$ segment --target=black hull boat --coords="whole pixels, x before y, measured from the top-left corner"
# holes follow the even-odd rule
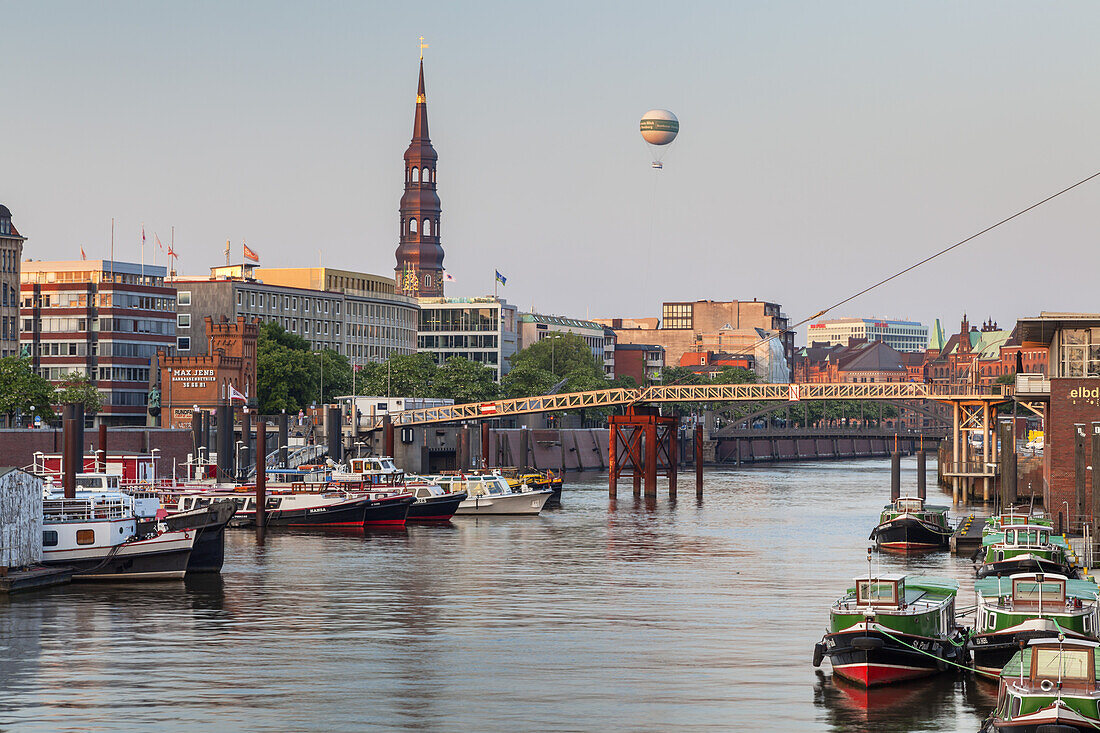
[[[195,529],[197,534],[187,568],[188,573],[219,573],[224,563],[224,529],[233,518],[237,510],[236,502],[226,499],[202,508],[170,515],[163,520],[169,529]]]
[[[53,564],[74,568],[73,581],[174,580],[183,578],[186,572],[196,532],[188,530],[180,532],[166,532],[159,536],[148,539],[132,541],[117,545],[107,550],[100,548],[85,553],[80,551],[61,553],[56,560],[48,555],[43,564]]]
[[[412,494],[400,494],[396,495],[370,499],[365,509],[363,524],[367,526],[404,526],[415,499]]]
[[[468,497],[465,491],[453,494],[445,494],[441,496],[432,496],[418,499],[408,509],[407,521],[428,522],[438,522],[449,521],[457,510],[460,503]]]
[[[946,660],[957,661],[958,649],[946,640],[895,633],[888,635],[871,629],[827,634],[819,652],[830,659],[834,673],[861,686],[868,687],[891,684],[937,674],[949,667]],[[909,645],[919,647],[922,651],[913,650]]]
[[[1078,579],[1079,575],[1076,569],[1070,567],[1058,561],[1031,555],[1024,555],[978,565],[976,572],[978,578],[997,576],[1005,577],[1023,573],[1046,573],[1063,575],[1071,579]]]
[[[914,551],[940,549],[948,546],[950,534],[943,529],[932,524],[912,517],[905,517],[886,522],[876,527],[871,536],[880,548],[889,550]]]
[[[367,507],[372,501],[369,497],[349,498],[334,504],[309,505],[293,508],[268,508],[265,519],[267,527],[292,526],[318,527],[359,526],[363,525]],[[234,524],[239,520],[240,526],[255,526],[255,510],[247,508],[238,512]]]

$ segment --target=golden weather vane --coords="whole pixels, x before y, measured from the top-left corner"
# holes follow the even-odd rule
[[[419,36],[419,40],[420,58],[422,60],[424,56],[424,49],[430,47],[425,42],[425,36]]]

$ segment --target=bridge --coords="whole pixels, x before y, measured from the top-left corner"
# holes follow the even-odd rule
[[[464,404],[400,411],[381,418],[375,417],[365,420],[367,430],[382,429],[387,420],[394,427],[416,426],[451,422],[484,420],[517,415],[606,407],[669,403],[702,403],[822,400],[870,400],[905,401],[928,400],[949,404],[970,403],[991,405],[1013,398],[1010,386],[952,385],[898,382],[891,383],[730,384],[722,385],[657,385],[641,388],[617,388]]]
[[[379,417],[372,415],[366,422],[367,431],[382,429],[387,450],[393,444],[394,427],[412,427],[453,422],[480,421],[517,415],[611,407],[626,407],[626,415],[609,419],[612,434],[609,466],[624,465],[616,460],[620,449],[626,450],[628,460],[635,468],[635,479],[645,463],[647,494],[656,493],[656,464],[662,451],[669,466],[674,465],[678,430],[672,417],[659,417],[643,407],[671,403],[744,403],[849,400],[912,402],[935,401],[952,407],[952,460],[940,467],[940,474],[952,481],[954,503],[958,503],[960,494],[974,494],[980,481],[984,500],[988,500],[997,468],[993,461],[997,404],[1013,399],[1013,388],[1007,385],[931,384],[913,382],[875,383],[737,384],[711,385],[656,385],[639,388],[616,388],[463,404],[401,411]],[[977,455],[967,435],[981,435],[981,455]],[[652,451],[642,455],[642,446],[656,443]],[[675,484],[674,471],[670,471],[671,486]],[[610,481],[614,492],[615,472]],[[701,452],[697,453],[697,463],[701,463]]]

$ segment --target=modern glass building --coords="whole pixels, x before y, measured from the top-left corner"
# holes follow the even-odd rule
[[[433,354],[437,363],[442,364],[452,356],[463,357],[495,369],[497,381],[510,370],[512,357],[518,349],[518,328],[517,307],[491,295],[469,299],[445,298],[419,298],[420,314],[417,350]]]
[[[928,344],[928,327],[918,322],[885,319],[881,318],[841,318],[816,322],[809,325],[807,333],[807,345],[818,343],[847,346],[852,338],[865,340],[869,342],[880,341],[900,352],[924,352]]]

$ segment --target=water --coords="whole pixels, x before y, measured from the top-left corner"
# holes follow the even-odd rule
[[[822,636],[830,604],[866,566],[867,536],[889,494],[889,462],[868,460],[708,472],[704,500],[695,502],[693,476],[683,476],[679,501],[636,502],[627,490],[609,507],[605,475],[569,476],[562,508],[529,519],[458,518],[449,526],[414,526],[394,532],[271,532],[261,546],[249,531],[229,531],[223,575],[179,583],[120,586],[76,585],[0,600],[0,731],[150,730],[355,731],[368,729],[465,731],[588,730],[976,731],[995,700],[995,686],[950,673],[923,683],[866,694],[832,680],[827,661],[820,674],[810,666],[813,646]],[[960,606],[973,603],[970,561],[941,552],[912,559],[875,555],[876,568],[952,576],[961,579]],[[902,481],[915,486],[915,464],[908,463]]]

